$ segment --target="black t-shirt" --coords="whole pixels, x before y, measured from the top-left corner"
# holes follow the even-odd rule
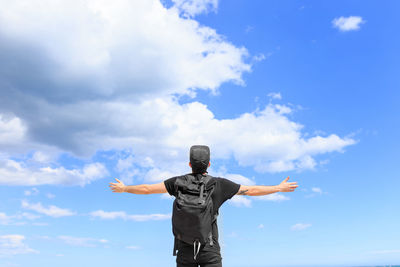
[[[216,181],[216,185],[211,197],[213,201],[213,205],[214,211],[218,212],[220,207],[226,200],[230,199],[239,191],[240,185],[225,178],[213,177]],[[213,223],[213,239],[215,243],[213,247],[209,247],[208,243],[206,244],[204,249],[208,249],[215,250],[215,249],[220,250],[220,247],[218,241],[218,228],[217,223]],[[173,177],[164,181],[165,186],[169,194],[176,197],[175,192],[174,183],[178,177]],[[181,242],[185,247],[185,243]]]

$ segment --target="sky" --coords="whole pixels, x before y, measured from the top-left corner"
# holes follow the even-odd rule
[[[42,267],[47,266],[175,266],[171,220],[173,198],[167,194],[138,195],[112,192],[108,185],[117,178],[129,185],[159,183],[171,177],[189,172],[189,149],[191,145],[204,144],[211,148],[211,175],[226,178],[243,185],[277,185],[288,176],[300,186],[295,191],[261,196],[235,196],[221,206],[218,221],[223,265],[227,267],[300,266],[348,266],[400,264],[399,195],[397,191],[400,184],[398,170],[400,125],[399,120],[400,52],[398,1],[378,1],[178,0],[95,0],[0,0],[0,169],[0,266]]]

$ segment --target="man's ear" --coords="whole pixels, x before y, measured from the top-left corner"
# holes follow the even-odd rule
[[[189,166],[192,167],[191,162],[189,162]]]
[[[208,167],[210,167],[211,163],[209,161]]]

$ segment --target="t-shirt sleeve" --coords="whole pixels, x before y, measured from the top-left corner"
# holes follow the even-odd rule
[[[173,177],[171,178],[170,178],[166,180],[164,180],[164,183],[166,188],[168,192],[171,196],[175,196],[175,189],[174,185],[177,178],[178,177]]]
[[[222,201],[224,202],[229,199],[230,199],[239,191],[240,185],[232,181],[225,178],[220,178],[220,182],[222,194]]]

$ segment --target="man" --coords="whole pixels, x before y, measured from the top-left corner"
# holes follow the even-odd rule
[[[251,186],[241,185],[224,178],[211,177],[215,180],[215,186],[211,196],[213,204],[213,209],[217,214],[220,207],[226,200],[230,199],[235,195],[259,196],[279,192],[293,192],[298,186],[296,182],[288,182],[289,176],[278,185],[274,186],[267,186],[259,185]],[[177,267],[198,267],[199,264],[202,267],[222,267],[222,259],[220,251],[220,246],[218,240],[218,231],[217,220],[212,225],[212,242],[203,244],[199,247],[197,252],[193,251],[193,246],[177,239]],[[119,183],[109,183],[113,192],[126,192],[136,194],[143,194],[168,193],[175,196],[175,181],[182,176],[176,176],[157,184],[146,184],[129,186],[125,186],[120,180],[116,179]],[[197,175],[201,174],[205,175],[210,164],[210,152],[208,146],[192,146],[190,150],[190,160],[189,165],[192,169],[192,174]]]

